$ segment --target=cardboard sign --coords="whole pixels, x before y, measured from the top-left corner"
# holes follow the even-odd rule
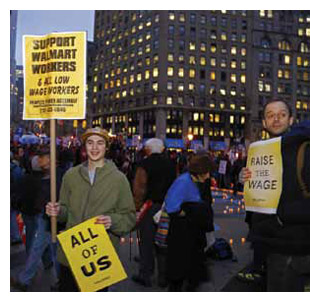
[[[85,119],[86,104],[86,32],[68,32],[66,33],[52,33],[45,36],[31,36],[27,35],[23,37],[24,65],[24,107],[23,120],[62,119]]]
[[[245,182],[244,187],[244,195],[246,210],[251,211],[269,214],[274,214],[276,213],[282,190],[282,181],[283,167],[281,149],[281,137],[268,140],[252,143],[249,148],[247,163],[247,167],[251,170],[252,176],[250,180]]]
[[[226,160],[220,160],[219,167],[219,171],[218,169],[219,174],[223,174],[224,175],[226,174],[226,170],[227,162]]]
[[[84,222],[62,233],[57,236],[67,258],[73,273],[79,286],[81,291],[86,292],[90,292],[97,291],[127,278],[127,276],[115,250],[105,229],[102,224],[95,224],[96,217]]]

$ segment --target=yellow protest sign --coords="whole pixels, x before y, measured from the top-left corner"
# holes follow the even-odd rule
[[[65,254],[81,291],[86,292],[90,292],[97,291],[127,278],[126,273],[111,242],[110,238],[102,224],[95,224],[96,217],[84,222],[64,232],[57,235],[58,239]]]
[[[24,65],[24,107],[23,120],[52,119],[85,119],[86,97],[86,32],[68,32],[66,33],[53,33],[43,36],[33,36],[27,35],[23,37]]]
[[[250,145],[247,160],[247,167],[251,170],[252,176],[250,180],[245,182],[244,187],[244,195],[246,210],[251,211],[270,214],[275,214],[277,210],[278,205],[282,191],[282,181],[283,167],[281,151],[281,137],[263,141],[255,142]]]

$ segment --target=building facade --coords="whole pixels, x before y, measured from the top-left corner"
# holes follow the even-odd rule
[[[16,65],[16,61],[15,57],[16,51],[16,41],[17,19],[17,11],[15,10],[10,10],[10,119],[12,122],[16,120],[15,119],[17,111],[17,96],[16,79],[16,75],[15,71]]]
[[[93,126],[100,125],[114,134],[123,133],[129,138],[138,135],[145,139],[154,136],[164,139],[168,145],[180,146],[187,140],[188,134],[192,134],[194,141],[207,147],[214,142],[222,141],[228,145],[235,142],[256,140],[267,135],[261,130],[262,105],[270,98],[282,98],[288,100],[294,109],[294,114],[298,121],[310,118],[310,75],[309,71],[310,51],[310,11],[95,11],[94,41],[96,49],[91,75],[90,96],[88,107],[88,117]]]

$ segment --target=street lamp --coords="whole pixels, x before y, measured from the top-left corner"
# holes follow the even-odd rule
[[[189,133],[187,136],[188,140],[191,142],[193,139],[193,134]]]
[[[194,137],[193,134],[189,133],[187,136],[187,140],[186,145],[187,145],[187,149],[190,149],[191,145],[191,143]]]

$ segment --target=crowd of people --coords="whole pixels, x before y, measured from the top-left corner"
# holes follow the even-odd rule
[[[19,275],[11,279],[12,285],[24,291],[29,287],[42,259],[45,269],[55,268],[58,282],[53,288],[60,291],[79,291],[65,255],[60,246],[51,242],[50,217],[57,216],[58,230],[66,230],[92,217],[98,216],[96,223],[104,225],[116,250],[118,250],[120,237],[136,228],[139,239],[139,274],[131,276],[133,281],[145,287],[152,287],[152,275],[157,271],[157,284],[171,291],[198,291],[200,284],[209,278],[204,259],[204,250],[213,236],[205,236],[214,232],[211,186],[215,185],[220,188],[233,189],[234,193],[243,190],[243,184],[251,178],[251,173],[246,167],[246,153],[240,152],[232,159],[227,152],[210,152],[202,149],[194,151],[186,150],[179,152],[172,150],[165,150],[162,140],[156,138],[148,139],[142,149],[127,148],[123,140],[117,138],[111,139],[104,129],[98,127],[89,129],[81,136],[81,144],[57,145],[57,203],[51,203],[49,198],[50,186],[50,158],[48,145],[25,145],[11,144],[11,244],[19,244],[21,240],[15,216],[20,212],[26,228],[26,245],[27,259],[25,267]],[[252,270],[240,272],[239,278],[249,282],[249,275],[253,280],[267,272],[267,291],[303,291],[310,274],[310,220],[292,223],[280,220],[278,215],[270,215],[247,212],[246,221],[249,225],[249,236],[254,246],[254,257]],[[263,125],[272,137],[285,135],[293,123],[293,119],[289,105],[282,100],[272,100],[265,105]],[[158,244],[157,238],[160,221],[168,222],[167,228],[160,240],[162,244]],[[304,205],[306,213],[310,208],[309,203]],[[305,133],[309,136],[309,128],[305,127]],[[93,187],[95,194],[88,194]],[[189,259],[185,265],[183,259]]]

